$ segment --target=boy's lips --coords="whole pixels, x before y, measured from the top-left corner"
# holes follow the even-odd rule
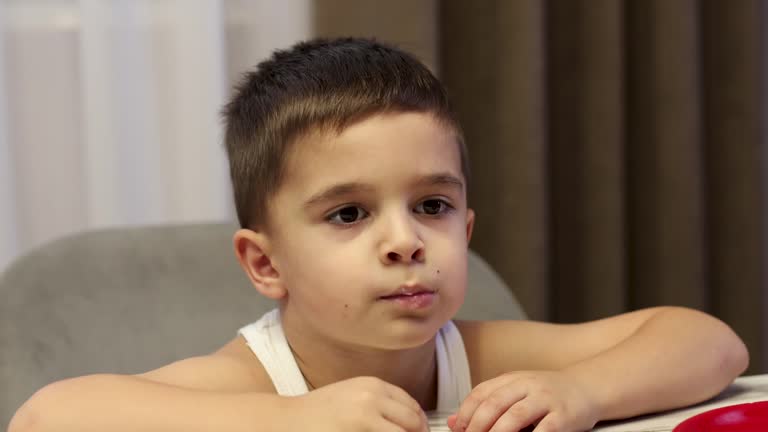
[[[379,300],[387,304],[393,305],[399,308],[415,311],[416,310],[424,310],[429,308],[434,304],[436,297],[436,291],[421,285],[403,285],[395,291],[380,297]]]
[[[398,298],[411,297],[419,295],[434,294],[435,290],[431,289],[419,284],[411,284],[407,285],[402,285],[397,289],[378,298],[386,300]]]

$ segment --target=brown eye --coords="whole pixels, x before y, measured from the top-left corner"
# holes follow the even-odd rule
[[[340,209],[333,213],[328,216],[328,220],[332,223],[339,224],[352,224],[359,221],[367,216],[367,212],[359,207],[353,206],[349,206]]]
[[[444,201],[440,199],[431,199],[423,201],[421,204],[419,204],[416,209],[417,213],[421,213],[429,215],[438,215],[444,213],[453,207],[451,206]]]

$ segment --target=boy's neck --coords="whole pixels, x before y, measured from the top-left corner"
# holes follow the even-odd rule
[[[347,379],[363,376],[374,376],[400,387],[408,393],[426,410],[435,410],[437,405],[437,364],[434,338],[422,346],[411,349],[398,351],[368,350],[370,351],[348,349],[332,344],[286,326],[284,321],[283,329],[297,363],[310,389],[317,388]]]

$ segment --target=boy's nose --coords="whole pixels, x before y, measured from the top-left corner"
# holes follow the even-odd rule
[[[418,262],[423,262],[424,258],[424,244],[413,222],[406,217],[391,218],[380,246],[380,259],[385,264]]]

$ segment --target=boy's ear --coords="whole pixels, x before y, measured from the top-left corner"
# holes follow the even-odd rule
[[[270,255],[270,246],[269,239],[265,234],[248,229],[240,229],[234,234],[233,243],[236,255],[240,264],[256,289],[263,295],[271,299],[277,300],[282,298],[286,295],[286,291],[282,284],[279,273],[275,267]]]
[[[467,243],[468,245],[470,241],[472,236],[475,219],[475,212],[471,209],[467,208],[467,224],[466,228],[467,236]]]

